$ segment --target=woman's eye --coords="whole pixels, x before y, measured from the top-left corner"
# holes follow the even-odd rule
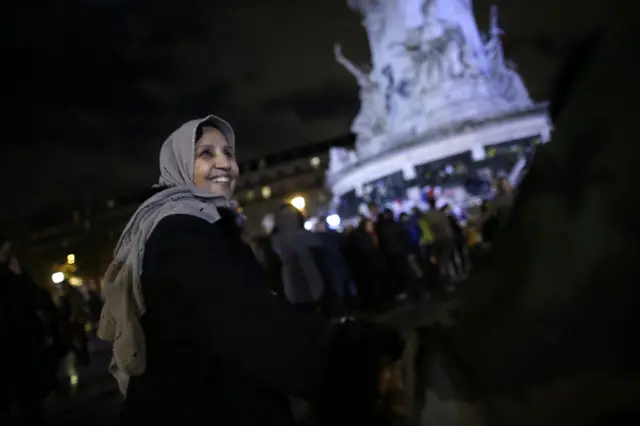
[[[209,150],[205,150],[200,152],[200,157],[212,157],[213,155],[213,153]]]

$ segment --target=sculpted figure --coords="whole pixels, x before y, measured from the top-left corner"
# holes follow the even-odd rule
[[[360,88],[360,97],[361,105],[360,110],[353,122],[351,130],[356,135],[359,142],[366,142],[379,135],[383,134],[386,129],[385,97],[379,82],[372,78],[371,74],[364,71],[355,65],[342,54],[341,45],[335,44],[334,51],[336,61],[345,67],[356,79]]]

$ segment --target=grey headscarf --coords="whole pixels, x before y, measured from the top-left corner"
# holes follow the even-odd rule
[[[196,216],[214,224],[220,217],[217,208],[229,206],[229,200],[222,196],[197,189],[193,182],[195,155],[195,146],[198,130],[205,125],[210,125],[219,129],[231,145],[235,144],[233,129],[227,122],[213,115],[204,118],[187,122],[169,136],[162,146],[160,154],[160,177],[158,186],[167,187],[144,202],[133,215],[122,233],[114,251],[114,259],[106,271],[104,279],[104,291],[105,304],[102,312],[97,335],[102,339],[113,342],[113,356],[109,370],[118,380],[122,394],[126,393],[129,376],[142,374],[146,367],[146,352],[144,336],[139,320],[146,310],[140,285],[145,244],[157,224],[165,217],[176,214],[184,214]]]

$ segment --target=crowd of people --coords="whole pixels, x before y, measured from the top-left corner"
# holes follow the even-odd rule
[[[0,383],[0,425],[21,424],[27,426],[43,425],[43,404],[47,396],[55,392],[66,393],[71,390],[69,381],[63,381],[65,361],[87,365],[90,361],[87,331],[87,324],[95,323],[100,309],[99,295],[93,290],[84,294],[77,288],[64,281],[57,287],[48,289],[38,285],[23,269],[9,239],[3,236],[0,240],[0,346],[0,362],[5,368],[4,376]]]
[[[501,209],[511,197],[512,189],[507,180],[499,179],[495,185],[495,198],[484,202],[477,213],[465,212],[456,215],[451,205],[438,206],[436,197],[429,196],[426,212],[417,207],[396,217],[391,209],[381,209],[374,203],[369,204],[369,214],[360,217],[356,227],[346,227],[342,233],[329,228],[325,219],[321,217],[314,230],[305,230],[303,214],[291,205],[283,205],[275,215],[274,227],[252,241],[254,252],[266,271],[272,289],[302,311],[321,311],[330,316],[341,315],[354,310],[375,312],[388,309],[401,301],[412,301],[434,293],[450,292],[466,278],[473,263],[491,243],[498,228]]]

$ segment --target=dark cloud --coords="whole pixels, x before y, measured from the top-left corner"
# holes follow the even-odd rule
[[[301,2],[293,0],[181,1],[157,0],[152,3],[140,0],[119,1],[89,0],[22,0],[3,27],[14,29],[15,36],[2,41],[11,64],[4,79],[9,83],[7,101],[15,117],[4,132],[5,139],[0,146],[0,172],[4,182],[12,182],[3,202],[17,207],[8,213],[31,211],[48,203],[67,204],[90,194],[94,197],[107,197],[112,193],[140,188],[154,180],[158,146],[175,127],[190,118],[213,112],[228,118],[237,129],[240,156],[247,159],[267,152],[345,134],[357,109],[357,87],[352,77],[333,60],[332,43],[341,41],[347,54],[358,64],[368,61],[368,45],[360,17],[349,10],[345,0]],[[535,99],[544,99],[558,63],[572,43],[601,20],[614,1],[499,0],[501,20],[506,33],[504,39],[507,55],[517,63]],[[480,28],[487,28],[489,0],[474,2]]]

